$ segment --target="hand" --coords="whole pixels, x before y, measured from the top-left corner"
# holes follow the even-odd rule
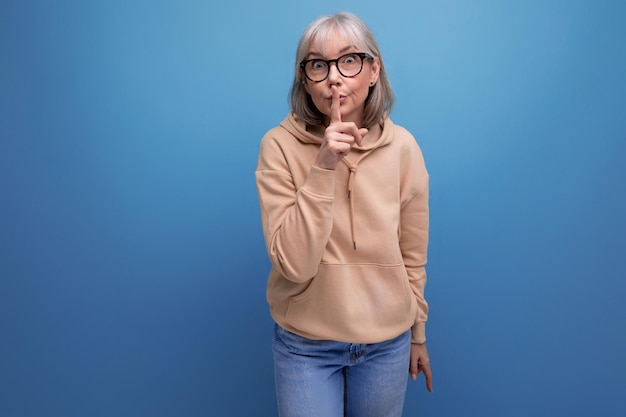
[[[339,91],[336,85],[331,86],[332,95],[330,113],[330,121],[329,125],[326,129],[324,136],[316,161],[315,165],[321,168],[334,170],[338,162],[347,155],[354,144],[361,145],[362,139],[367,133],[369,129],[363,128],[359,129],[354,122],[341,122],[340,99]]]
[[[413,380],[416,380],[419,373],[423,371],[426,381],[427,391],[432,392],[432,376],[427,348],[425,344],[416,344],[412,343],[411,346],[410,361],[409,372]]]

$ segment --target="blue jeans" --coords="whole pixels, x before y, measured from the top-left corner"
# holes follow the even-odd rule
[[[292,333],[276,324],[273,343],[275,378],[279,417],[401,417],[407,385],[410,351],[410,330],[391,340],[373,344],[353,344],[340,342],[311,340]]]

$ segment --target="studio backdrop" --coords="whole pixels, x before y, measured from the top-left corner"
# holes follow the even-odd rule
[[[153,1],[5,0],[0,8],[0,417],[37,417],[276,416],[271,351],[272,325],[264,295],[269,264],[263,240],[254,176],[260,138],[288,114],[287,96],[293,75],[296,43],[307,24],[318,16],[346,9],[359,15],[375,31],[397,98],[392,119],[412,132],[423,150],[431,180],[431,225],[427,294],[431,310],[427,332],[434,376],[434,393],[428,395],[422,378],[408,386],[405,416],[547,417],[560,416],[626,416],[626,340],[625,285],[626,109],[625,3],[611,0],[447,1]]]

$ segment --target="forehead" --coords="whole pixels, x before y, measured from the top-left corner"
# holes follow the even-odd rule
[[[321,30],[312,37],[307,52],[309,54],[313,53],[325,56],[334,55],[341,52],[360,49],[361,47],[357,41],[357,37],[345,30],[341,30],[341,28],[332,28],[329,30]]]

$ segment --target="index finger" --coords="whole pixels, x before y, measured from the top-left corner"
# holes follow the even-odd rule
[[[428,374],[425,373],[426,384],[428,392],[433,392],[432,381],[432,375],[429,370]]]
[[[331,99],[330,116],[330,123],[341,123],[340,101],[340,97],[339,92],[337,86],[331,86],[332,95]]]
[[[429,365],[421,367],[424,374],[427,388],[428,391],[431,392],[433,391],[432,386],[432,373]]]

